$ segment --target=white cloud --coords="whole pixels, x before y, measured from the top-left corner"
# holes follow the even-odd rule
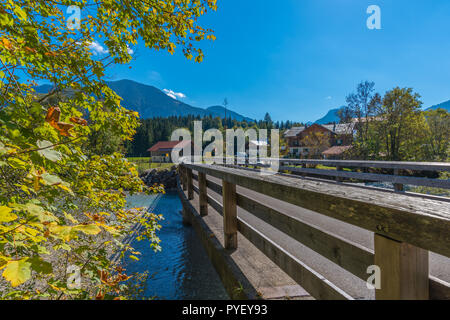
[[[329,100],[333,99],[332,98],[331,96],[328,96],[324,99]]]
[[[179,93],[172,91],[174,90],[163,89],[164,92],[170,97],[174,99],[181,98],[186,98],[186,95],[180,92]]]
[[[131,49],[127,44],[127,50],[128,54],[132,55],[134,53],[133,49]]]
[[[88,43],[88,47],[93,51],[94,55],[103,54],[109,53],[108,52],[108,50],[106,49],[101,45],[97,42],[93,41],[95,42],[92,42]]]
[[[109,52],[107,48],[106,50],[102,45],[95,41],[93,42],[88,42],[88,46],[90,50],[92,50],[94,55],[99,55],[106,54]],[[134,50],[127,45],[127,50],[128,54],[132,55],[134,52]]]

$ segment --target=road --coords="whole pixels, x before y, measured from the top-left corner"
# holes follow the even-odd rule
[[[356,299],[374,299],[374,291],[366,288],[366,282],[362,280],[293,239],[246,211],[238,207],[238,216],[271,239],[312,268],[321,274]],[[309,224],[320,228],[372,250],[374,245],[373,233],[369,231],[314,212],[247,189],[237,186],[237,192],[285,214],[301,220]],[[450,282],[450,259],[441,255],[430,253],[430,274],[445,281]],[[222,203],[222,196],[209,189],[208,194],[215,199]],[[221,181],[208,175],[208,179],[221,185]],[[193,184],[197,185],[196,180]]]

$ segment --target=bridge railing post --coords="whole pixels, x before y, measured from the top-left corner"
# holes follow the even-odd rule
[[[225,249],[237,249],[237,215],[236,192],[236,185],[227,181],[223,180],[222,183],[223,209],[224,240],[225,244]]]
[[[188,200],[190,200],[194,199],[193,179],[192,170],[193,169],[188,168],[186,170],[187,187],[188,195]]]
[[[375,296],[377,300],[429,300],[429,265],[428,251],[403,242],[397,241],[375,233],[374,243],[375,251],[375,265],[380,268],[380,288],[375,290]]]
[[[199,198],[200,216],[204,216],[208,215],[208,204],[207,185],[206,174],[204,173],[198,172],[198,176],[199,194]]]
[[[338,183],[342,182],[342,178],[337,176],[336,177],[336,182]],[[341,166],[337,166],[336,169],[336,171],[343,171],[343,168]]]
[[[399,192],[403,192],[404,190],[404,185],[399,183],[394,183],[394,191]],[[400,175],[400,171],[397,167],[395,170],[394,168],[394,175],[398,176]]]

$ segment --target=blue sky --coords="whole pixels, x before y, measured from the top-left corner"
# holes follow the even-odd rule
[[[382,94],[395,86],[411,87],[421,95],[425,106],[430,106],[450,99],[450,0],[388,0],[338,0],[218,0],[218,10],[203,17],[200,23],[215,30],[217,41],[200,44],[205,53],[205,61],[199,64],[186,60],[179,51],[173,56],[167,53],[150,51],[143,46],[133,48],[135,56],[130,69],[126,66],[115,66],[108,71],[109,80],[130,79],[182,94],[178,99],[195,106],[204,107],[221,104],[225,96],[229,102],[229,108],[252,118],[261,119],[268,111],[274,120],[313,121],[321,117],[330,109],[343,105],[346,97],[362,79],[376,82],[376,89]],[[369,16],[366,12],[368,5],[378,5],[381,10],[381,30],[369,30],[365,23]]]

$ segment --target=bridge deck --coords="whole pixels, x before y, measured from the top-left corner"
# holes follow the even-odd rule
[[[215,267],[220,269],[223,262],[218,260],[225,259],[231,265],[232,272],[228,272],[218,271],[226,288],[230,295],[238,298],[265,299],[282,300],[280,299],[308,300],[313,299],[309,294],[268,258],[262,253],[242,235],[238,234],[239,247],[235,251],[221,250],[213,253],[209,252],[210,256]],[[222,248],[224,245],[223,222],[223,216],[209,205],[209,211],[208,216],[201,218],[207,227],[197,231],[201,233],[207,233],[208,242],[213,238],[219,242]],[[195,219],[194,216],[198,215],[199,210],[199,203],[198,194],[194,194],[194,199],[189,202],[197,213],[192,214],[190,219]],[[236,279],[241,286],[232,283]],[[222,255],[218,259],[217,255]]]

